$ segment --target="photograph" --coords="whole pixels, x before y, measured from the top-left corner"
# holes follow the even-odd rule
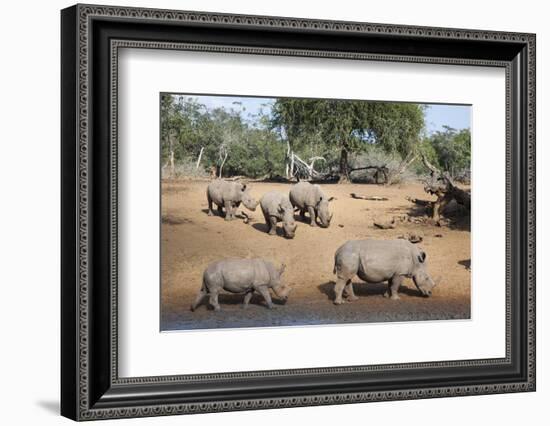
[[[472,182],[471,169],[471,105],[340,99],[253,96],[187,93],[160,93],[160,264],[160,332],[210,329],[335,325],[342,324],[422,321],[467,320],[471,319],[471,239],[470,218]]]
[[[55,174],[60,204],[46,191],[28,192],[45,173],[21,174],[21,155],[28,142],[14,144],[12,176],[28,179],[28,184],[7,185],[35,205],[16,210],[43,231],[57,230],[57,236],[33,239],[47,242],[50,249],[34,251],[58,256],[43,267],[30,267],[29,247],[18,230],[12,250],[26,253],[14,276],[53,267],[59,275],[61,291],[45,291],[38,303],[61,310],[53,322],[59,338],[37,331],[30,353],[45,339],[57,345],[50,358],[39,364],[53,382],[61,416],[79,421],[170,416],[210,413],[209,418],[268,415],[275,409],[321,406],[335,418],[355,417],[364,403],[387,424],[417,418],[434,425],[451,412],[471,413],[492,403],[501,424],[524,422],[524,412],[536,413],[542,400],[536,336],[546,322],[537,320],[536,258],[537,238],[536,195],[537,76],[544,75],[537,48],[546,40],[542,15],[527,7],[495,14],[493,7],[475,14],[463,7],[445,13],[416,5],[348,9],[290,8],[276,4],[262,10],[252,1],[250,9],[215,5],[186,10],[164,9],[162,4],[125,6],[86,4],[64,5],[53,26],[41,11],[39,27],[56,42],[53,51],[34,48],[37,64],[60,55],[50,74],[56,84],[26,82],[34,95],[60,88],[59,107],[38,115],[33,127],[59,132],[61,149],[52,149],[38,136],[40,166]],[[22,81],[7,87],[16,94],[17,130],[9,140],[18,141],[28,120],[28,96],[21,96]],[[56,227],[48,227],[35,206],[52,206]],[[524,400],[523,410],[501,410],[504,399]],[[53,398],[42,398],[40,407],[52,407]],[[16,415],[30,411],[17,405]],[[50,248],[57,237],[60,251]]]

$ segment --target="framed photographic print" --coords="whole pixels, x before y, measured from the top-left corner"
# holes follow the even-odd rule
[[[62,10],[62,313],[62,415],[75,420],[85,420],[530,391],[535,391],[535,38],[532,34],[83,5]]]

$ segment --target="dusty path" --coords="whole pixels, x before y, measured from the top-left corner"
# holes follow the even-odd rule
[[[226,222],[220,216],[208,217],[206,213],[206,181],[180,181],[172,183],[163,183],[162,201],[161,330],[292,325],[362,322],[452,319],[470,318],[470,273],[467,268],[470,258],[470,233],[468,229],[454,229],[423,224],[405,223],[394,229],[375,229],[372,224],[374,218],[414,213],[414,206],[406,197],[428,198],[420,184],[388,187],[361,184],[323,185],[326,194],[337,198],[331,205],[335,217],[329,229],[311,228],[308,224],[299,223],[295,238],[291,240],[267,235],[261,211],[248,212],[252,220],[246,225],[242,220]],[[368,238],[391,239],[408,232],[422,233],[424,240],[421,245],[428,255],[428,269],[433,277],[441,276],[442,280],[431,298],[420,297],[411,280],[406,280],[399,301],[390,300],[383,297],[385,285],[367,285],[356,278],[354,286],[359,301],[338,306],[332,304],[333,256],[336,249],[347,240]],[[202,272],[208,263],[224,257],[264,257],[287,265],[284,280],[295,288],[286,305],[278,305],[271,311],[266,308],[261,297],[255,296],[248,310],[241,309],[242,296],[227,294],[220,296],[221,312],[215,312],[207,308],[207,300],[194,312],[190,312],[189,307],[200,287]],[[254,196],[259,199],[263,193],[273,189],[288,192],[288,184],[266,183],[255,183],[251,187]],[[388,197],[388,201],[369,201],[353,199],[348,195],[353,192],[368,195]]]

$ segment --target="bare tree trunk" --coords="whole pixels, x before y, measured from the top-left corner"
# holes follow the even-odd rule
[[[170,175],[171,179],[175,179],[175,165],[174,156],[174,152],[172,149],[172,145],[170,148]]]
[[[285,174],[287,179],[289,179],[293,176],[292,175],[288,173],[291,173],[289,165],[291,160],[291,156],[290,143],[288,139],[288,137],[286,142],[287,144],[286,160],[285,169]]]
[[[290,170],[290,177],[291,179],[294,175],[294,160],[295,162],[294,154],[295,153],[291,152]]]
[[[201,147],[201,148],[198,158],[196,165],[196,169],[200,168],[199,167],[202,156],[203,155],[204,147]]]
[[[226,152],[224,157],[221,163],[219,171],[219,178],[222,178],[222,170],[225,162],[228,156],[228,153]]]
[[[348,156],[348,152],[345,146],[343,146],[341,150],[340,160],[339,165],[339,171],[340,175],[339,179],[339,183],[346,183],[350,181],[349,177]]]
[[[167,135],[169,143],[169,162],[168,160],[170,167],[170,179],[175,179],[175,163],[174,142],[174,133],[173,131],[169,131],[168,135]]]

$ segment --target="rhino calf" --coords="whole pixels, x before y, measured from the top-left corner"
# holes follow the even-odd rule
[[[209,295],[209,304],[217,311],[221,310],[217,299],[220,291],[224,290],[231,293],[244,294],[244,309],[248,306],[254,292],[260,293],[266,301],[267,307],[271,309],[273,305],[269,289],[273,290],[278,297],[286,301],[290,292],[291,288],[283,284],[281,278],[285,268],[284,264],[278,269],[269,261],[259,258],[254,259],[228,259],[216,261],[208,265],[203,274],[203,280],[201,288],[194,302],[191,306],[191,311],[195,310],[200,304],[205,296]]]
[[[209,184],[207,190],[208,212],[209,217],[213,215],[212,207],[213,203],[217,205],[217,209],[220,215],[224,215],[223,208],[225,209],[225,220],[228,221],[235,219],[236,210],[242,202],[245,207],[253,212],[256,208],[258,203],[252,196],[246,184],[235,182],[226,181],[221,179],[216,179]]]
[[[344,290],[348,300],[358,300],[353,291],[352,278],[356,275],[367,283],[377,283],[388,281],[388,290],[384,296],[399,300],[398,291],[404,277],[412,278],[419,291],[425,296],[431,296],[432,291],[436,284],[427,273],[426,266],[426,253],[417,246],[405,240],[353,240],[345,243],[335,252],[334,272],[337,276],[337,281],[335,285],[335,304],[341,304]]]
[[[297,226],[294,217],[294,209],[289,199],[289,196],[276,191],[271,191],[263,195],[260,201],[260,205],[268,228],[268,233],[271,235],[276,235],[277,221],[282,221],[284,236],[287,238],[294,238]]]
[[[313,185],[308,182],[299,182],[291,187],[289,195],[290,201],[294,208],[299,209],[302,219],[305,219],[305,212],[308,212],[310,219],[310,225],[315,227],[317,218],[319,218],[320,226],[325,228],[329,227],[331,221],[333,216],[329,211],[329,204],[335,197],[327,198],[319,185]]]

